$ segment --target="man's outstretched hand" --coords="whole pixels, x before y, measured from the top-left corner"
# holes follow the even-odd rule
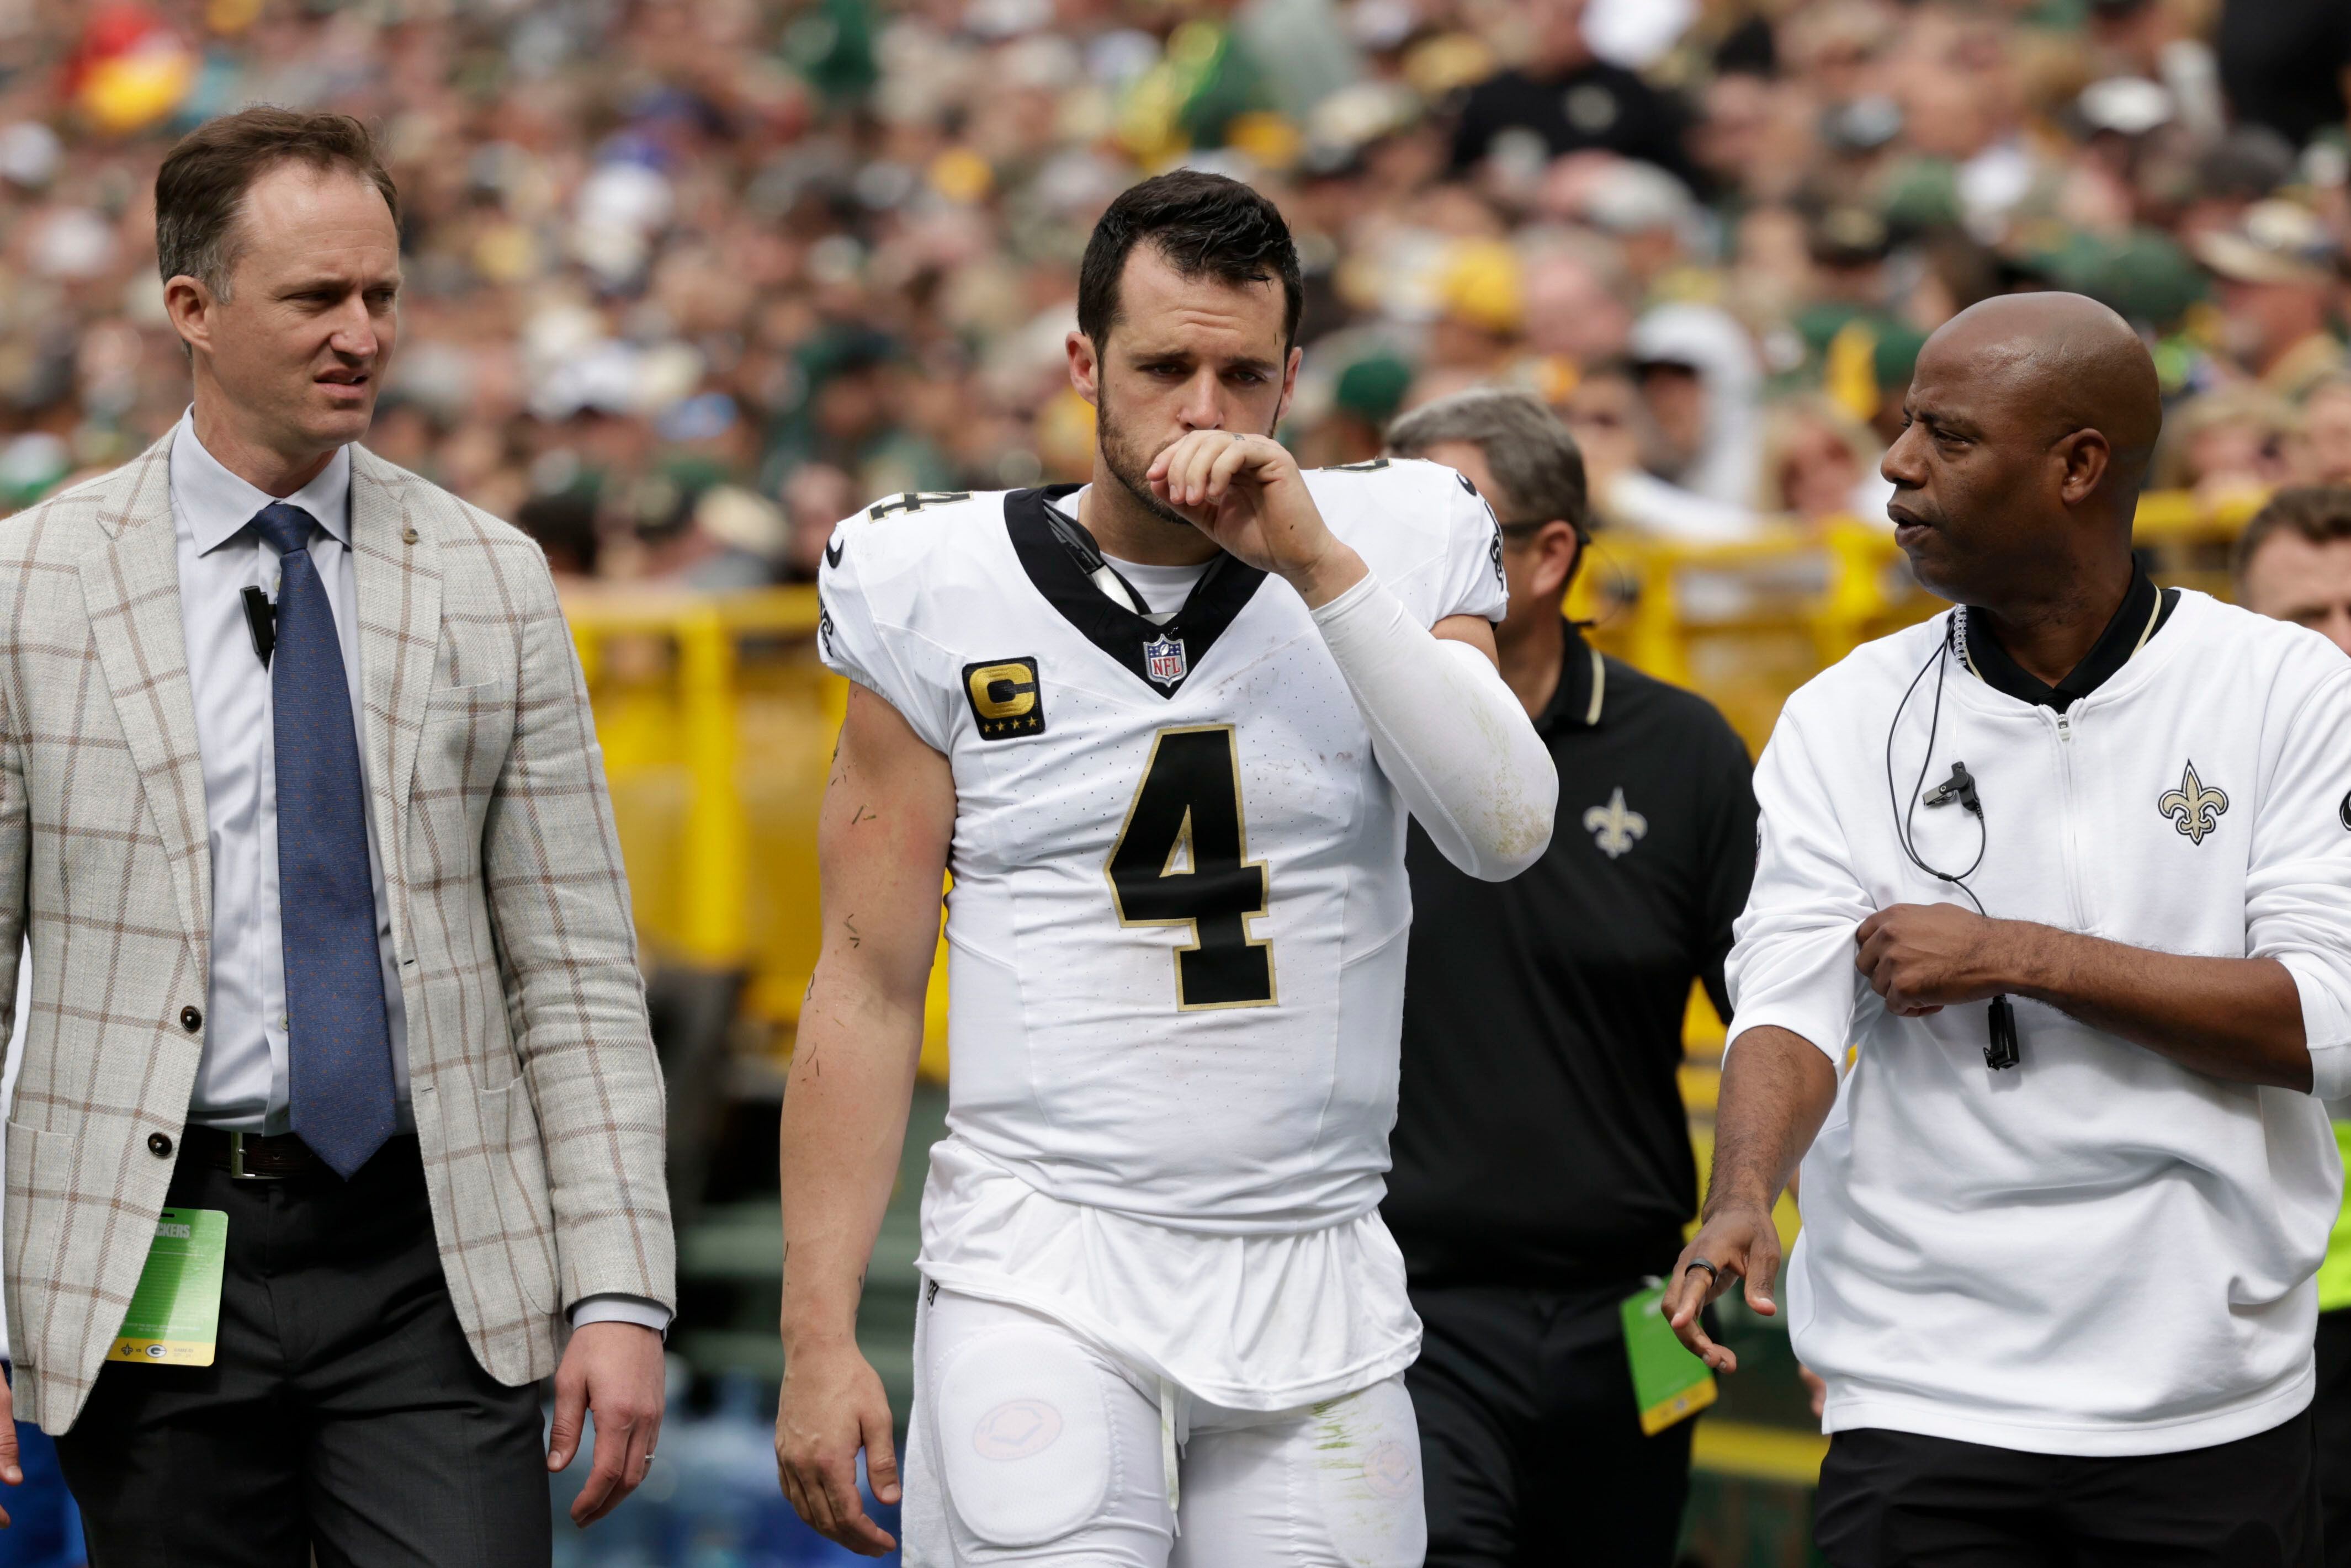
[[[1729,1290],[1735,1280],[1745,1281],[1747,1304],[1765,1317],[1777,1314],[1771,1290],[1782,1260],[1779,1236],[1769,1207],[1733,1201],[1708,1216],[1677,1260],[1660,1307],[1680,1341],[1717,1373],[1736,1372],[1736,1354],[1710,1340],[1701,1322],[1701,1310]],[[1699,1259],[1714,1266],[1712,1270],[1698,1265]]]

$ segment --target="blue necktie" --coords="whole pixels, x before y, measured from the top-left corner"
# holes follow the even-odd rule
[[[395,1127],[394,1084],[367,839],[363,779],[340,643],[328,593],[308,549],[319,522],[303,508],[281,503],[263,508],[253,524],[281,557],[272,675],[281,934],[289,1026],[289,1086],[293,1130],[318,1157],[348,1179],[389,1139]]]

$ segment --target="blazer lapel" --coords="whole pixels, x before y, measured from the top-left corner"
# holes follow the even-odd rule
[[[91,638],[155,829],[165,848],[178,918],[199,958],[200,983],[208,984],[211,877],[204,778],[186,653],[169,486],[169,453],[172,438],[169,434],[110,479],[110,495],[98,516],[110,538],[77,560]]]
[[[417,506],[408,475],[354,444],[352,451],[351,523],[370,783],[380,855],[389,890],[406,887],[401,851],[440,632],[442,580],[428,507]],[[409,953],[404,896],[391,898],[395,948]]]

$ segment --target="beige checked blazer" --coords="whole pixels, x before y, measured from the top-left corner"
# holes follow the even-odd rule
[[[354,447],[351,505],[366,767],[406,1011],[413,1102],[441,1258],[457,1314],[484,1368],[513,1385],[555,1369],[561,1311],[585,1295],[620,1291],[674,1305],[674,1248],[664,1172],[664,1091],[648,1030],[626,885],[585,688],[543,556],[522,534],[427,482]],[[63,1432],[82,1408],[138,1280],[174,1162],[199,1059],[209,959],[212,882],[202,774],[177,583],[166,437],[127,465],[0,524],[0,1024],[10,1016],[22,934],[30,938],[31,1014],[5,1144],[5,1272],[17,1416]]]

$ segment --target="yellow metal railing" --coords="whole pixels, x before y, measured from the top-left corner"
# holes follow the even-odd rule
[[[565,605],[591,692],[645,946],[655,961],[748,971],[747,1010],[789,1039],[819,941],[814,828],[829,758],[845,706],[845,685],[816,659],[817,595],[802,587],[718,596],[605,588],[568,592]],[[1941,603],[1917,589],[1884,527],[1846,520],[1733,545],[1692,548],[1602,535],[1570,601],[1569,614],[1593,623],[1595,643],[1655,675],[1693,687],[1717,702],[1756,751],[1793,687],[1862,642],[1932,613]],[[2191,496],[2173,492],[2144,497],[2137,530],[2162,580],[2224,590],[2228,549],[2252,507],[2200,507]],[[944,963],[935,974],[928,1065],[943,1064]],[[1719,1053],[1719,1023],[1693,1009],[1693,1062]],[[1698,1100],[1710,1086],[1698,1074],[1687,1086]]]

